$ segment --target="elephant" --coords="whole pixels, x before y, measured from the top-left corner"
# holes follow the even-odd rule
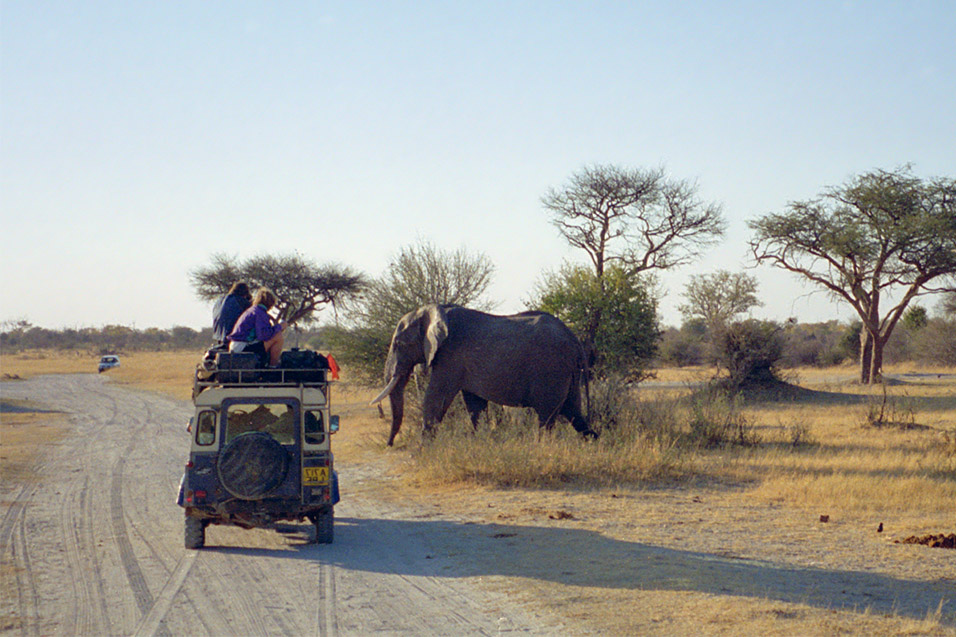
[[[540,426],[550,430],[558,414],[564,416],[585,439],[597,438],[581,411],[580,385],[587,372],[587,361],[580,342],[567,326],[551,314],[533,311],[505,316],[491,314],[455,305],[430,304],[410,312],[400,319],[393,334],[385,367],[386,388],[369,404],[374,405],[389,397],[393,417],[387,446],[392,446],[402,424],[404,412],[404,391],[415,364],[422,364],[431,370],[423,401],[423,435],[432,435],[434,426],[441,421],[456,395],[460,392],[475,428],[489,401],[509,406],[530,407],[536,411]]]

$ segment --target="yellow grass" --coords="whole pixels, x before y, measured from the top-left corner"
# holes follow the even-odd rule
[[[809,390],[797,400],[744,402],[740,417],[758,443],[753,446],[726,445],[715,449],[689,447],[670,438],[658,439],[652,430],[630,438],[606,434],[597,442],[586,445],[562,422],[551,435],[533,436],[534,424],[528,419],[523,435],[483,425],[473,436],[466,418],[445,419],[435,443],[417,452],[415,415],[409,412],[399,446],[408,445],[416,465],[410,475],[417,484],[465,484],[532,487],[566,485],[594,486],[635,485],[701,478],[720,484],[748,485],[749,496],[797,507],[820,508],[843,515],[893,513],[900,518],[937,519],[951,526],[956,518],[956,503],[956,378],[936,378],[935,374],[953,374],[947,369],[891,369],[888,373],[918,372],[927,375],[895,384],[881,385],[866,387],[845,379],[848,368],[800,371],[813,380],[805,385]],[[674,400],[693,391],[689,388],[638,389],[645,408],[659,401],[658,410],[671,420],[688,419],[687,409]],[[907,426],[866,427],[867,412],[885,401],[887,413]],[[666,370],[657,377],[669,381],[707,376],[706,369]]]
[[[203,351],[179,350],[164,352],[136,352],[120,355],[121,365],[104,373],[117,383],[143,389],[161,392],[179,399],[187,400],[191,398],[193,373]],[[46,374],[96,373],[100,355],[87,351],[65,350],[34,350],[15,354],[3,354],[0,358],[0,376],[26,378]]]
[[[46,447],[57,443],[67,432],[66,417],[62,414],[29,412],[25,413],[5,413],[0,416],[0,469],[0,482],[7,484],[31,482],[36,479],[36,461]]]

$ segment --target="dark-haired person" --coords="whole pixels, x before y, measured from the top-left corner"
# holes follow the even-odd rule
[[[252,296],[248,286],[245,282],[240,281],[233,284],[227,293],[217,301],[213,309],[213,336],[217,343],[225,344],[228,336],[232,331],[239,318],[251,305]]]
[[[278,303],[274,293],[266,288],[261,288],[256,294],[251,306],[239,317],[233,330],[228,336],[230,352],[252,352],[258,354],[261,363],[273,367],[278,366],[284,343],[284,330],[286,323],[273,318],[268,312]]]

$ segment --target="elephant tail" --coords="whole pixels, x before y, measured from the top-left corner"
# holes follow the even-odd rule
[[[582,375],[584,383],[585,410],[587,422],[591,424],[591,414],[590,395],[589,382],[591,374],[590,371],[589,358],[584,352],[582,347],[580,362],[579,373]]]

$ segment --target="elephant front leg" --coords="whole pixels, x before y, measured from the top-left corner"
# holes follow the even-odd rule
[[[459,389],[433,374],[425,393],[423,400],[423,438],[430,438],[433,434],[435,425],[441,422]]]

